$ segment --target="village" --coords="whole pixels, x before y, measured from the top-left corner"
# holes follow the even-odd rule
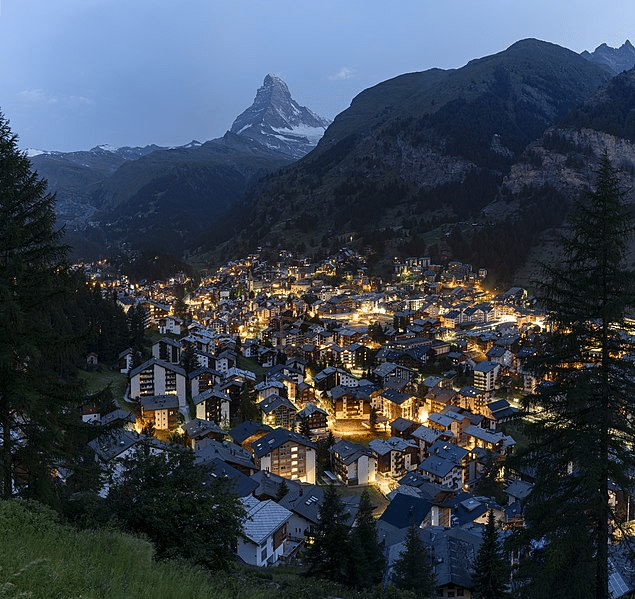
[[[126,425],[91,442],[106,479],[142,440],[150,438],[154,452],[170,451],[170,443],[179,442],[193,449],[197,463],[208,468],[212,477],[227,477],[245,507],[244,538],[238,542],[237,557],[252,565],[270,566],[299,556],[317,523],[326,484],[338,485],[353,525],[361,489],[372,490],[378,531],[388,557],[399,554],[407,529],[413,521],[428,534],[440,597],[469,596],[469,571],[481,541],[481,530],[491,509],[502,529],[523,525],[521,502],[531,488],[531,476],[505,470],[502,463],[518,441],[512,420],[520,398],[539,383],[522,369],[525,361],[537,351],[545,315],[533,306],[524,289],[515,287],[495,294],[482,287],[487,272],[463,263],[433,264],[427,257],[394,260],[394,279],[388,282],[369,277],[363,257],[346,248],[315,265],[282,251],[275,262],[262,260],[258,254],[230,262],[192,288],[182,272],[166,282],[133,285],[102,263],[83,266],[89,278],[117,297],[124,309],[141,305],[152,341],[150,358],[131,348],[121,348],[117,370],[127,381],[117,411],[102,415],[87,404],[82,417],[104,423],[119,420]],[[101,368],[98,354],[87,356],[88,368]]]

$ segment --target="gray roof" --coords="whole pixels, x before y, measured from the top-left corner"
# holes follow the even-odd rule
[[[333,444],[329,450],[332,453],[337,454],[344,464],[349,465],[363,456],[373,457],[372,451],[363,445],[343,440]]]
[[[246,517],[243,523],[243,531],[246,537],[256,544],[259,544],[266,539],[287,522],[292,517],[292,512],[271,500],[261,501],[253,497],[248,497],[240,498],[246,511]]]
[[[442,432],[436,429],[431,428],[424,425],[421,425],[411,433],[411,436],[424,442],[430,444],[434,443],[434,442],[444,435]]]
[[[438,477],[443,478],[451,472],[453,468],[457,467],[457,464],[447,459],[435,455],[431,455],[419,465],[418,469],[422,472],[426,472]]]
[[[179,405],[179,399],[177,395],[170,394],[168,395],[146,396],[139,397],[139,401],[143,409],[143,410],[150,411],[168,409],[178,409]]]
[[[222,401],[229,402],[231,399],[228,394],[221,391],[218,387],[213,387],[215,388],[208,389],[197,395],[192,398],[194,405],[197,405],[212,398],[216,398]]]
[[[285,407],[291,411],[297,411],[297,409],[293,403],[288,399],[275,394],[273,394],[268,396],[257,404],[266,415],[276,409],[281,407]]]
[[[255,455],[260,458],[266,455],[275,449],[287,442],[291,442],[311,448],[316,449],[316,444],[303,435],[288,430],[280,427],[268,433],[252,444]]]
[[[115,429],[90,441],[88,445],[91,447],[101,461],[107,462],[117,457],[141,440],[141,438],[137,433],[123,429]]]
[[[273,430],[271,426],[255,421],[246,421],[233,428],[228,432],[229,436],[237,443],[240,444],[250,437],[259,432],[267,433]]]
[[[186,435],[192,439],[201,438],[206,436],[211,433],[224,435],[224,432],[217,423],[211,421],[195,418],[184,425],[183,429]]]
[[[185,377],[187,373],[182,368],[174,364],[169,363],[165,362],[153,357],[137,367],[130,371],[130,377],[132,377],[144,370],[145,370],[155,365],[155,364],[168,370],[172,371]]]

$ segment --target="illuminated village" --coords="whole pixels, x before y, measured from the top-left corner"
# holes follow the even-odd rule
[[[85,418],[125,418],[128,427],[93,443],[104,472],[150,434],[155,451],[165,451],[175,440],[195,449],[197,463],[209,467],[212,476],[229,476],[249,516],[236,552],[246,562],[263,567],[292,559],[310,540],[327,483],[342,486],[352,525],[361,488],[374,488],[378,531],[386,547],[401,539],[412,518],[429,533],[437,561],[434,571],[442,596],[462,596],[469,591],[469,566],[480,543],[480,528],[491,509],[503,528],[522,525],[520,502],[532,485],[521,477],[509,479],[499,464],[517,443],[507,425],[522,394],[534,389],[537,381],[523,371],[523,362],[534,353],[544,325],[542,312],[532,307],[525,290],[517,287],[495,295],[481,286],[488,273],[455,261],[442,268],[425,257],[394,261],[394,279],[388,283],[368,276],[364,259],[348,248],[316,265],[281,251],[275,263],[262,261],[258,254],[226,264],[193,288],[185,275],[147,285],[130,285],[125,278],[109,275],[105,262],[84,267],[92,281],[116,296],[124,308],[143,307],[147,332],[152,336],[152,356],[145,359],[131,348],[121,348],[119,368],[128,384],[116,415],[86,413]]]

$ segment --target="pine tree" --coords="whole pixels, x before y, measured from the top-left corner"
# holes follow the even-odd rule
[[[314,538],[308,548],[306,557],[309,565],[309,574],[320,577],[329,579],[335,582],[345,583],[347,579],[347,570],[349,551],[349,529],[346,523],[346,514],[344,505],[335,486],[330,484],[325,490],[323,502],[319,510],[319,521],[315,529]]]
[[[536,481],[525,507],[526,530],[517,536],[517,542],[530,558],[522,563],[516,578],[525,582],[521,590],[527,596],[538,599],[545,597],[607,599],[608,595],[608,554],[609,528],[621,526],[609,503],[609,479],[623,489],[629,489],[632,484],[627,474],[635,465],[631,450],[635,437],[632,402],[633,363],[625,358],[633,349],[626,335],[625,310],[633,295],[633,277],[624,262],[628,242],[633,232],[631,211],[624,203],[618,176],[605,153],[600,162],[594,191],[574,206],[568,233],[562,237],[563,259],[561,263],[545,266],[545,281],[540,290],[552,329],[532,370],[543,381],[536,394],[525,397],[525,408],[532,416],[525,426],[531,443],[518,455],[516,463],[534,468]]]
[[[433,570],[428,552],[425,545],[418,534],[418,527],[412,523],[408,529],[405,542],[405,548],[401,555],[395,562],[393,568],[392,582],[399,589],[411,591],[417,599],[430,599],[435,596],[436,584]]]
[[[473,583],[473,598],[478,599],[510,599],[511,595],[508,591],[510,580],[510,565],[503,551],[502,544],[499,538],[493,511],[490,510],[482,542],[474,564]]]
[[[77,423],[72,408],[79,400],[79,386],[71,383],[74,333],[64,312],[68,278],[64,276],[67,248],[61,244],[61,232],[54,229],[55,217],[53,207],[54,197],[46,192],[47,183],[32,172],[28,158],[17,148],[17,137],[11,132],[7,120],[0,114],[0,473],[1,494],[5,498],[11,497],[16,489],[24,496],[34,496],[49,502],[55,501],[53,468],[60,465],[66,451],[70,451],[69,433]]]
[[[355,525],[350,534],[351,549],[349,553],[348,580],[350,586],[361,588],[369,588],[382,581],[385,562],[382,545],[378,542],[376,525],[373,513],[373,508],[368,490],[364,489],[360,498],[360,502]]]

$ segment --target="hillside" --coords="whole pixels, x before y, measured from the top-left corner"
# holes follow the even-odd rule
[[[351,592],[327,581],[304,577],[297,567],[282,566],[277,568],[263,569],[237,564],[235,570],[229,573],[216,573],[212,576],[202,569],[191,566],[184,562],[157,562],[153,560],[153,548],[148,542],[111,529],[79,531],[69,526],[58,523],[54,514],[36,503],[25,504],[17,501],[1,501],[0,506],[0,596],[7,597],[27,596],[42,599],[91,597],[105,599],[210,599],[270,599],[274,596],[281,599],[294,599],[298,597],[362,599],[373,595],[369,593]]]
[[[347,241],[375,252],[379,256],[429,253],[441,257],[461,253],[448,246],[454,223],[481,222],[483,209],[497,197],[502,181],[528,145],[612,78],[606,70],[571,51],[549,43],[529,39],[521,41],[500,53],[472,61],[460,69],[444,71],[438,69],[403,75],[366,90],[354,98],[350,108],[337,116],[314,151],[278,175],[266,177],[233,212],[232,219],[208,234],[207,247],[218,251],[219,242],[225,241],[224,256],[260,245],[278,245],[311,253],[332,250]]]

